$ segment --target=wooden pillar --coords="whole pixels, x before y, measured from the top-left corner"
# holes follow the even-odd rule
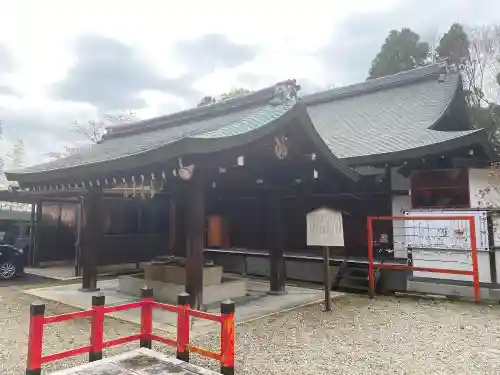
[[[35,237],[36,213],[36,204],[32,204],[31,206],[30,225],[29,234],[28,253],[24,254],[25,258],[26,264],[30,266],[33,264],[34,245]]]
[[[278,190],[270,190],[266,192],[265,200],[267,208],[267,221],[266,225],[267,233],[266,238],[267,246],[270,251],[270,294],[281,294],[285,293],[285,262],[284,258],[285,238],[285,226],[283,214],[283,200],[281,192]]]
[[[176,253],[176,245],[178,241],[177,238],[177,222],[176,218],[177,204],[175,195],[169,195],[169,202],[168,206],[169,210],[168,217],[168,226],[169,224],[168,233],[169,231],[168,239],[169,243],[168,244],[168,254],[175,255]]]
[[[36,267],[39,263],[37,253],[39,249],[40,245],[41,232],[42,222],[42,202],[36,202],[36,208],[35,227],[30,229],[35,232],[34,233],[33,241],[32,252],[30,252],[30,257],[31,265]]]
[[[388,203],[388,216],[393,216],[392,207],[392,201],[393,197],[392,190],[392,174],[390,166],[385,166],[385,172],[387,181]],[[388,231],[388,247],[394,251],[394,226],[395,222],[390,220],[388,223],[389,225],[387,229]],[[394,258],[394,252],[393,252],[388,255],[392,258]]]
[[[81,246],[82,274],[82,291],[96,291],[100,289],[97,286],[97,263],[96,254],[101,251],[102,237],[102,190],[97,188],[89,189],[89,193],[84,197],[83,206],[83,216]]]
[[[81,233],[82,235],[83,215],[83,200],[81,197],[79,202],[75,208],[76,212],[75,229],[75,255],[74,259],[75,271],[74,273],[76,277],[81,277],[81,268],[82,262],[81,253],[82,255],[81,248],[82,238]]]
[[[203,176],[200,169],[195,170],[193,178],[185,183],[186,187],[185,223],[186,235],[186,270],[187,274],[185,290],[190,296],[190,304],[193,308],[200,309],[203,302],[203,266],[204,260],[203,253],[203,249],[205,245],[205,193]]]

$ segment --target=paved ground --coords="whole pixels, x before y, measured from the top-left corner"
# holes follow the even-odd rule
[[[247,296],[235,299],[237,313],[236,318],[237,323],[247,321],[277,312],[283,311],[324,300],[324,292],[320,289],[302,288],[289,285],[286,295],[272,296],[268,294],[269,288],[269,282],[246,279],[246,285]],[[91,309],[91,294],[79,291],[80,283],[58,286],[54,286],[30,289],[26,289],[25,292],[39,298],[85,310]],[[119,292],[119,279],[111,279],[107,280],[99,280],[98,286],[105,297],[107,305],[123,304],[137,301],[140,298]],[[176,334],[177,318],[177,313],[155,309],[153,316],[153,327],[163,330],[172,334]],[[195,320],[191,328],[192,337],[219,329],[219,324],[208,320]],[[140,324],[141,317],[139,308],[109,314],[109,316],[121,319],[129,323]],[[220,303],[213,303],[206,307],[208,312],[220,313]],[[343,293],[331,292],[332,299],[340,297]],[[139,281],[139,285],[143,285],[145,281]]]
[[[237,375],[274,374],[348,374],[365,375],[392,374],[475,375],[500,373],[500,306],[479,306],[463,303],[420,301],[379,297],[372,301],[364,297],[350,295],[335,302],[333,313],[323,313],[317,305],[243,325],[237,327]],[[4,301],[0,305],[0,374],[10,375],[23,374],[24,368],[29,304],[33,298],[17,290],[20,286],[0,288],[0,294]],[[86,344],[88,339],[88,321],[60,324],[59,330],[47,328],[45,345],[57,351]],[[129,334],[137,329],[134,325],[109,319],[106,323],[106,339]],[[68,361],[59,362],[49,368],[56,369],[86,361],[84,356]],[[61,305],[48,303],[48,314],[67,312],[71,310]],[[216,338],[198,337],[196,343],[208,346],[216,345]],[[193,362],[200,364],[210,364],[210,368],[217,369],[216,363],[195,358]],[[129,346],[107,351],[111,354],[126,350]]]

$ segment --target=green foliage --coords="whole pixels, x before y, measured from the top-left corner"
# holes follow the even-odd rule
[[[249,90],[245,88],[235,88],[237,87],[233,88],[229,91],[227,93],[223,93],[220,98],[220,100],[225,100],[241,96],[245,95],[251,92]]]
[[[376,78],[409,70],[428,64],[429,50],[430,48],[428,43],[420,41],[420,36],[408,28],[404,28],[400,31],[392,30],[382,46],[380,51],[372,62],[372,66],[369,72],[369,78]]]
[[[470,44],[469,39],[462,25],[458,23],[454,23],[450,28],[447,33],[444,34],[440,40],[439,44],[436,49],[437,56],[440,58],[447,58],[450,63],[457,64],[469,58],[469,48]]]
[[[197,106],[199,107],[212,104],[216,102],[216,99],[214,97],[210,96],[204,96],[198,104]]]
[[[406,27],[399,31],[394,30],[390,32],[379,52],[373,61],[369,74],[369,78],[381,77],[416,68],[427,64],[436,59],[445,59],[460,70],[473,124],[478,128],[482,128],[486,130],[494,147],[500,151],[500,107],[498,103],[500,96],[500,26],[486,25],[475,28],[467,29],[461,24],[455,22],[440,39],[434,50],[430,50],[429,44],[420,41],[420,36]]]

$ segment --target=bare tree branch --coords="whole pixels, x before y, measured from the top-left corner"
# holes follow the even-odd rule
[[[136,120],[136,114],[130,111],[126,111],[125,113],[116,114],[102,113],[101,112],[100,119],[96,120],[91,120],[84,122],[73,121],[70,123],[74,126],[77,133],[83,136],[92,143],[98,143],[106,131],[107,127],[122,125]]]
[[[105,133],[107,128],[121,125],[135,121],[137,118],[134,112],[130,111],[125,111],[124,113],[112,114],[101,112],[98,120],[90,120],[86,122],[72,121],[71,124],[74,128],[75,132],[81,135],[87,141],[90,143],[89,147],[94,144],[99,143]],[[52,158],[58,159],[66,157],[82,150],[82,146],[75,146],[73,147],[66,146],[62,151],[51,152],[46,155]]]

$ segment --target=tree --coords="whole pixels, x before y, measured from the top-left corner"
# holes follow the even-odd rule
[[[105,133],[107,128],[111,126],[123,125],[124,124],[129,123],[137,119],[134,112],[129,111],[116,115],[103,113],[100,119],[96,120],[90,120],[86,122],[73,121],[72,124],[75,128],[76,132],[83,136],[93,144],[99,142],[102,138]]]
[[[71,123],[74,128],[75,132],[83,136],[88,143],[87,146],[90,146],[99,142],[105,133],[108,127],[113,126],[123,125],[137,120],[136,114],[130,111],[126,111],[123,113],[115,114],[101,113],[100,118],[96,120],[90,120],[86,122],[74,121]],[[74,145],[73,147],[67,146],[61,151],[56,151],[48,153],[47,156],[57,159],[63,158],[78,152],[82,150],[82,146]]]
[[[234,87],[229,91],[220,95],[219,99],[214,98],[216,97],[210,96],[206,96],[201,99],[197,106],[199,107],[207,105],[213,104],[219,101],[226,100],[245,95],[251,92],[249,90],[245,88],[238,87],[240,88]]]
[[[18,140],[13,146],[12,151],[0,156],[0,190],[3,190],[7,188],[8,182],[3,171],[4,166],[7,162],[10,167],[20,168],[24,165],[25,157],[25,145],[23,140]],[[0,141],[2,140],[3,132],[2,122],[0,120]]]
[[[248,94],[251,91],[247,89],[239,87],[239,88],[234,87],[229,91],[225,93],[221,94],[220,100],[225,100],[230,99]]]
[[[382,46],[380,51],[372,62],[372,66],[369,72],[369,78],[375,78],[393,74],[413,69],[417,67],[425,65],[429,63],[429,44],[425,42],[421,42],[419,35],[407,28],[403,28],[400,32],[396,30],[391,31]]]
[[[9,160],[11,165],[16,168],[19,168],[23,166],[25,161],[25,157],[26,151],[24,142],[21,138],[14,143],[12,151],[6,156]]]
[[[454,23],[447,32],[441,38],[438,46],[435,51],[437,56],[441,59],[447,59],[448,62],[452,64],[460,64],[468,60],[470,55],[469,50],[470,44],[469,39],[462,25],[458,23]]]
[[[210,96],[204,96],[198,104],[197,106],[199,107],[207,105],[213,104],[217,101],[214,97]]]
[[[500,26],[481,26],[483,27],[473,28],[468,32],[469,52],[467,56],[456,64],[461,71],[464,83],[464,87],[467,93],[467,98],[471,111],[472,119],[476,127],[483,128],[488,132],[492,145],[498,150],[500,150],[500,108],[499,104],[500,94]]]

